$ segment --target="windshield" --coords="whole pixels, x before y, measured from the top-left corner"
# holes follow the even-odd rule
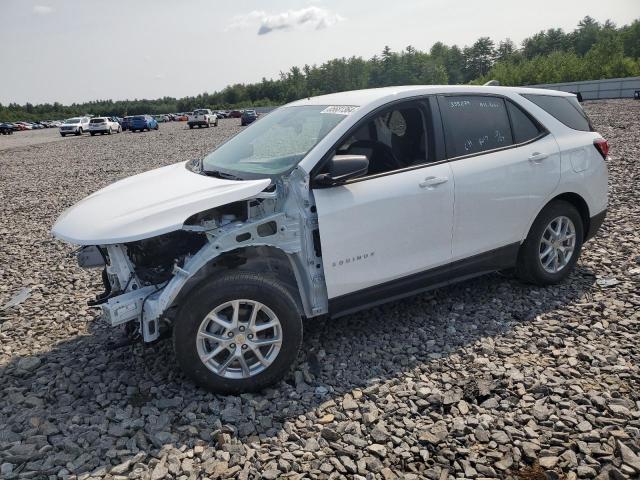
[[[79,118],[70,118],[72,119],[68,119],[63,123],[70,124],[74,124],[81,123],[81,119]]]
[[[216,171],[271,175],[281,174],[295,166],[321,140],[339,123],[346,117],[335,107],[319,106],[302,106],[298,107],[288,107],[277,109],[234,137],[206,156],[203,161],[204,171]]]

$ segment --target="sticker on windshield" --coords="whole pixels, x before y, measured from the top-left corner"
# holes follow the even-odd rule
[[[326,113],[344,115],[349,115],[357,110],[358,106],[340,105],[336,105],[332,106],[329,106],[319,113]]]

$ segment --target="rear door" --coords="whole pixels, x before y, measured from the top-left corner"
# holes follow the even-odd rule
[[[444,124],[447,150],[455,182],[455,200],[453,228],[452,261],[482,255],[482,265],[499,268],[514,261],[521,241],[526,235],[537,200],[554,189],[560,179],[560,157],[556,141],[516,104],[499,96],[477,95],[439,96],[439,102]]]
[[[407,294],[424,284],[429,271],[447,265],[451,258],[451,235],[453,208],[453,179],[450,167],[436,147],[436,132],[441,135],[441,127],[435,130],[427,103],[412,101],[398,104],[361,122],[338,149],[338,153],[365,154],[370,158],[370,174],[344,185],[327,188],[313,188],[317,208],[322,255],[331,313],[336,314],[364,305]],[[384,152],[392,151],[398,163],[394,164]]]

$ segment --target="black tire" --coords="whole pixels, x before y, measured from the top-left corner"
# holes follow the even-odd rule
[[[81,128],[74,134],[77,136],[78,136],[82,135],[83,131],[83,129]]]
[[[226,394],[234,394],[259,391],[281,380],[289,371],[296,359],[302,340],[302,319],[295,300],[286,286],[274,278],[248,271],[230,271],[203,282],[187,295],[178,309],[173,330],[173,343],[177,361],[184,373],[200,386],[212,392]],[[204,317],[216,307],[226,302],[237,299],[254,300],[265,305],[274,312],[280,322],[283,337],[280,350],[272,363],[261,372],[247,378],[231,379],[218,375],[206,367],[199,357],[196,344],[197,332]]]
[[[192,129],[194,128],[194,125],[193,124],[189,124],[189,128]]]
[[[111,128],[109,128],[108,133],[108,135],[112,135],[112,133],[113,133]]]
[[[581,215],[573,205],[565,201],[556,200],[546,206],[540,213],[533,223],[525,242],[521,246],[515,273],[521,281],[542,286],[556,284],[562,281],[572,272],[579,257],[584,238],[584,225]],[[572,221],[575,228],[575,245],[572,255],[567,264],[554,274],[545,270],[540,259],[540,246],[544,231],[551,221],[560,216],[565,216]]]
[[[90,134],[91,136],[95,136],[95,132],[90,132]]]
[[[59,134],[62,136],[60,137],[64,137],[67,135],[63,133]]]

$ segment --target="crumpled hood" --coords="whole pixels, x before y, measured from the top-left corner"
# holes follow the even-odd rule
[[[52,234],[57,238],[78,245],[102,245],[128,242],[148,238],[180,229],[187,218],[196,213],[254,196],[271,184],[269,179],[239,181],[223,179],[197,174],[187,170],[186,163],[182,162],[153,170],[121,180],[92,194],[64,212],[52,227]]]

